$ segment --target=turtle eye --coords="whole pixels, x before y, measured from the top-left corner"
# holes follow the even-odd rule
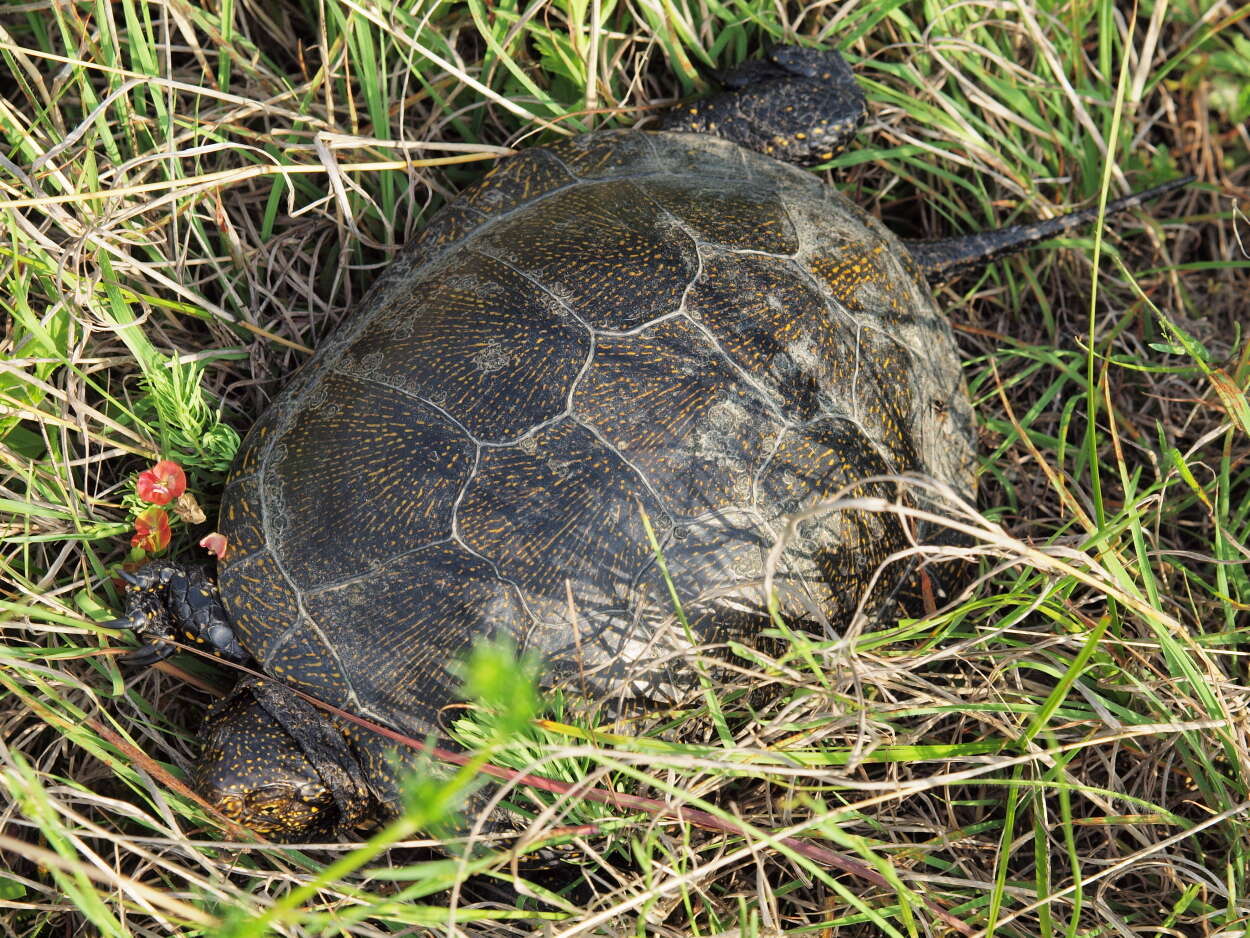
[[[330,791],[322,784],[313,782],[309,782],[300,786],[298,790],[298,796],[301,801],[305,803],[321,803],[330,801]]]
[[[290,791],[288,786],[276,785],[269,785],[257,789],[249,793],[248,800],[254,804],[260,804],[265,807],[274,803],[287,801],[290,797]]]

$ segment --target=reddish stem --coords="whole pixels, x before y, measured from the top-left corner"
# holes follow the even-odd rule
[[[751,832],[743,823],[725,820],[703,810],[677,805],[670,805],[660,800],[597,788],[588,788],[487,763],[476,765],[478,771],[502,780],[560,795],[566,795],[658,817],[674,818],[712,831],[749,838]],[[892,887],[882,874],[863,862],[816,844],[789,836],[774,837],[775,842],[812,861],[837,869],[882,888]],[[475,760],[473,756],[432,746],[319,701],[296,690],[311,703],[392,740],[448,763],[464,766]],[[928,898],[921,896],[921,900],[932,913],[961,934],[970,936],[975,933],[971,927]]]
[[[478,771],[499,779],[561,795],[571,796],[653,816],[680,820],[712,831],[749,838],[752,832],[742,823],[724,820],[708,812],[683,806],[670,805],[656,799],[614,792],[598,788],[587,788],[486,763],[476,766]],[[789,836],[774,837],[774,842],[812,861],[841,871],[879,887],[892,888],[884,876],[863,862],[816,844]],[[474,760],[473,756],[432,746],[338,708],[294,688],[284,685],[312,705],[396,742],[448,763],[464,766]],[[971,927],[932,900],[922,896],[920,900],[936,916],[960,934],[970,936],[975,933]],[[233,669],[268,680],[272,678],[243,665],[233,664]],[[203,654],[202,650],[178,644],[182,649]]]

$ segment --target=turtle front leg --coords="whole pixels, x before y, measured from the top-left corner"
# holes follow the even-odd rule
[[[133,630],[144,643],[143,647],[124,656],[123,661],[129,665],[149,666],[172,655],[178,648],[170,641],[179,641],[201,646],[214,655],[234,663],[245,663],[251,658],[243,649],[224,609],[215,583],[204,566],[154,560],[133,573],[123,572],[119,575],[127,582],[125,616],[104,624],[108,627]]]
[[[763,60],[750,60],[720,77],[724,91],[673,110],[661,120],[661,129],[714,135],[786,162],[808,165],[826,161],[846,147],[867,116],[865,99],[847,63],[837,51],[776,45]]]

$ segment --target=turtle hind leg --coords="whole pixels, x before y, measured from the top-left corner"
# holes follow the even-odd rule
[[[121,576],[127,583],[125,616],[103,624],[107,627],[132,630],[145,644],[122,658],[128,665],[149,666],[174,654],[178,649],[173,640],[203,647],[216,656],[235,663],[245,663],[251,660],[240,644],[219,596],[216,584],[204,566],[154,560],[133,573],[122,572]]]
[[[726,90],[672,111],[661,121],[661,129],[714,135],[775,158],[800,165],[810,165],[828,160],[847,145],[867,117],[865,98],[839,52],[780,45],[770,50],[766,59],[749,61],[718,77]]]

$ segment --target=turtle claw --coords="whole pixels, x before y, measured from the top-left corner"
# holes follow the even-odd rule
[[[110,629],[130,631],[142,634],[162,631],[154,624],[154,614],[160,611],[158,607],[154,609],[154,604],[149,601],[145,603],[132,598],[128,590],[127,597],[127,610],[126,615],[106,622],[98,623],[101,627]]]
[[[172,656],[178,650],[174,644],[165,642],[145,644],[135,650],[120,656],[121,662],[129,667],[140,668],[147,668]]]
[[[129,667],[147,668],[169,657],[177,651],[176,645],[161,639],[172,636],[173,628],[169,623],[169,614],[159,600],[151,591],[140,588],[126,590],[127,612],[125,616],[102,623],[103,627],[133,632],[143,643],[138,647],[120,656],[121,662]]]
[[[144,647],[122,658],[128,665],[147,666],[175,654],[178,640],[199,646],[221,658],[237,663],[247,662],[251,658],[241,647],[220,600],[215,583],[204,567],[155,560],[135,572],[122,571],[119,575],[128,584],[125,594],[127,614],[108,623],[109,627],[130,630],[144,642]]]

